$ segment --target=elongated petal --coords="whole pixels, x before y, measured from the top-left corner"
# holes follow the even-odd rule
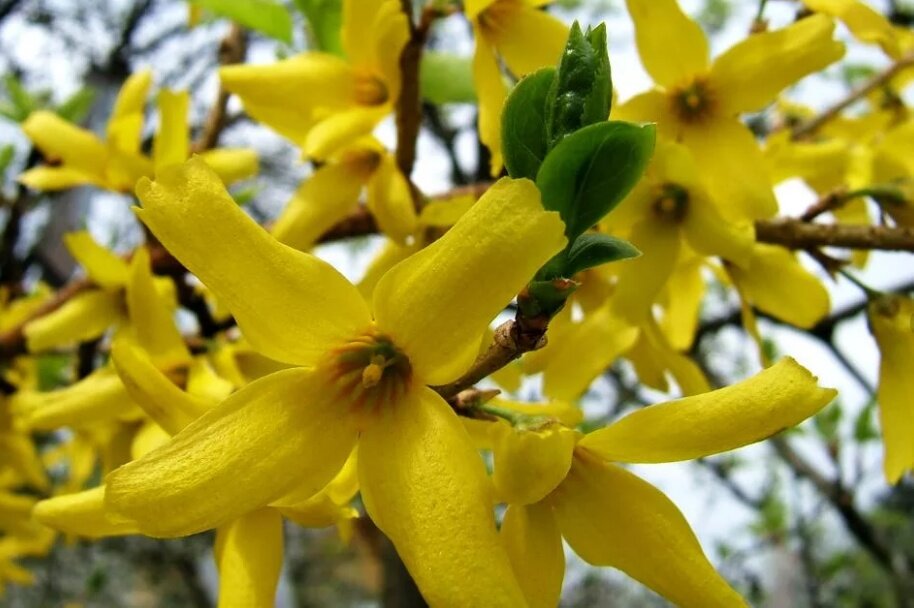
[[[54,347],[97,338],[123,317],[124,309],[121,294],[98,290],[89,290],[72,298],[65,304],[56,310],[26,324],[24,331],[29,352],[40,352]]]
[[[160,124],[153,143],[153,151],[156,170],[172,165],[182,163],[188,158],[189,152],[188,120],[189,97],[188,92],[174,92],[167,90],[161,90],[157,100]]]
[[[336,474],[354,446],[356,434],[346,420],[346,410],[333,402],[317,373],[302,369],[290,369],[273,374],[251,383],[189,425],[168,444],[108,474],[106,500],[109,509],[126,521],[135,521],[145,535],[161,537],[183,536],[222,525],[270,502],[297,487],[308,484],[317,492]]]
[[[879,385],[877,395],[879,406],[880,423],[884,439],[884,470],[888,482],[894,484],[908,471],[914,468],[914,410],[911,399],[914,394],[914,374],[911,369],[914,364],[914,301],[900,297],[879,299],[870,305],[869,312],[870,325],[880,350]]]
[[[557,213],[545,211],[541,206],[539,192],[531,181],[505,178],[496,183],[441,239],[403,261],[386,273],[377,286],[373,297],[375,317],[381,330],[388,333],[407,354],[416,374],[429,384],[439,384],[455,379],[470,366],[478,351],[479,342],[489,323],[533,276],[536,270],[564,246],[563,225]]]
[[[575,432],[561,425],[555,424],[541,429],[531,430],[512,427],[506,424],[492,425],[492,431],[495,436],[493,441],[494,471],[492,479],[500,502],[519,505],[526,505],[540,501],[564,479],[571,465],[571,459],[577,437]]]
[[[714,569],[706,557],[695,535],[679,510],[664,494],[643,480],[615,465],[601,462],[590,455],[576,456],[568,478],[550,498],[562,534],[577,554],[590,564],[618,568],[679,606],[730,608],[747,604]]]
[[[692,152],[701,169],[705,184],[714,200],[720,202],[720,212],[727,219],[741,221],[772,217],[778,209],[761,150],[748,128],[735,119],[721,118],[683,129],[682,140]]]
[[[728,451],[762,440],[799,423],[816,413],[834,398],[836,391],[819,387],[816,378],[790,357],[746,380],[718,390],[644,408],[631,413],[612,425],[588,434],[579,445],[611,461],[647,463],[688,460]]]
[[[386,105],[379,107],[357,107],[332,114],[314,125],[305,138],[301,145],[303,153],[306,157],[317,160],[324,160],[365,136],[371,134],[377,124],[387,115],[391,112],[392,108]]]
[[[863,2],[856,0],[804,0],[804,4],[811,10],[838,18],[844,23],[856,38],[864,42],[877,43],[890,57],[897,58],[901,54],[900,41],[891,23],[881,14]]]
[[[103,175],[108,152],[104,143],[93,133],[73,125],[50,111],[34,111],[22,125],[23,131],[49,160],[60,160],[64,164],[91,175]]]
[[[103,186],[103,178],[99,175],[69,167],[59,167],[39,166],[20,174],[17,179],[22,184],[32,189],[46,191],[58,191],[85,185]]]
[[[691,260],[679,265],[671,276],[667,284],[663,318],[661,324],[672,348],[678,351],[689,351],[697,329],[700,311],[706,287],[701,271],[703,259],[697,256]]]
[[[156,288],[150,267],[149,253],[146,248],[140,247],[131,260],[126,291],[127,308],[132,329],[140,346],[149,354],[153,361],[160,369],[166,370],[191,363],[191,356],[174,321],[174,311],[159,294]]]
[[[248,513],[218,530],[215,551],[219,576],[218,608],[274,608],[275,596],[283,561],[283,524],[281,515],[273,509],[265,508]]]
[[[635,26],[637,46],[642,63],[655,82],[666,87],[670,87],[705,71],[708,67],[709,55],[708,42],[699,25],[683,13],[676,0],[627,0],[626,4]]]
[[[359,479],[366,508],[372,519],[391,540],[429,605],[467,606],[522,606],[523,598],[495,529],[492,503],[483,463],[457,416],[438,395],[426,388],[419,394],[412,394],[383,413],[362,435],[359,447]]]
[[[64,426],[86,427],[102,421],[109,421],[131,415],[138,411],[136,406],[130,399],[118,376],[109,368],[103,368],[66,388],[43,393],[22,391],[16,394],[12,401],[12,408],[21,414],[24,424],[29,428],[37,430],[54,430]]]
[[[136,534],[140,532],[134,525],[127,523],[114,523],[107,518],[104,503],[105,486],[102,485],[85,491],[63,495],[40,501],[33,510],[33,515],[36,521],[61,532],[92,538]]]
[[[368,205],[382,231],[400,244],[405,244],[408,237],[412,236],[418,225],[417,216],[409,184],[397,167],[392,155],[383,153],[378,167],[368,184]]]
[[[730,221],[722,217],[711,200],[705,198],[693,201],[683,227],[689,245],[697,252],[709,256],[718,256],[728,261],[744,267],[750,263],[755,234],[752,224],[747,221]]]
[[[505,11],[495,9],[486,13],[484,21],[489,21],[490,15],[497,16],[495,23],[486,29],[486,34],[496,47],[515,76],[519,78],[544,67],[553,67],[559,62],[568,36],[568,28],[563,22],[543,11],[517,3],[517,10]]]
[[[678,226],[672,223],[657,221],[653,218],[647,218],[634,226],[630,239],[643,254],[639,257],[625,262],[621,267],[616,291],[612,299],[613,310],[620,318],[633,325],[641,323],[657,299],[667,279],[672,273],[681,248],[681,235]]]
[[[98,244],[92,237],[88,231],[79,231],[64,235],[64,242],[71,255],[82,265],[93,282],[105,288],[116,288],[124,286],[127,282],[128,266],[124,260],[106,248]]]
[[[211,408],[214,403],[192,396],[181,390],[165,376],[155,366],[142,351],[124,340],[116,340],[112,350],[112,358],[118,374],[131,398],[160,426],[171,435],[175,435],[190,423]]]
[[[314,245],[319,236],[351,212],[358,202],[359,195],[368,176],[349,163],[325,164],[302,183],[282,212],[272,229],[273,236],[281,242],[301,251],[307,251]]]
[[[214,173],[199,159],[193,159],[182,165],[166,169],[154,183],[144,179],[137,185],[137,193],[145,207],[136,212],[167,248],[230,308],[247,340],[262,353],[276,360],[297,364],[312,364],[329,348],[357,334],[367,326],[370,320],[367,305],[352,285],[327,263],[278,243],[238,208]]]
[[[136,114],[142,115],[149,89],[152,83],[152,73],[149,69],[136,72],[127,78],[118,93],[112,109],[111,118],[115,119]]]
[[[750,264],[745,270],[735,266],[729,269],[734,279],[738,282],[741,290],[756,308],[798,327],[806,328],[811,327],[828,313],[831,304],[828,293],[821,281],[803,267],[792,252],[776,246],[759,244],[755,246]]]
[[[506,511],[500,533],[516,577],[520,584],[528,605],[532,608],[555,608],[559,602],[565,570],[565,558],[559,529],[550,505],[546,501],[526,506],[511,505]]]
[[[476,44],[473,60],[473,68],[474,82],[479,103],[479,138],[487,147],[491,156],[490,165],[490,173],[494,176],[499,174],[503,165],[501,146],[501,127],[500,119],[502,107],[507,97],[507,89],[500,71],[494,49],[491,44],[478,29],[474,29]]]
[[[845,46],[832,38],[834,23],[825,15],[816,15],[798,21],[791,26],[778,30],[753,34],[731,48],[715,60],[711,72],[711,85],[720,100],[722,113],[733,114],[760,110],[772,102],[781,91],[807,75],[820,71],[843,56]],[[777,65],[778,69],[772,70],[771,65]]]
[[[256,175],[259,170],[259,163],[257,154],[254,150],[246,148],[220,148],[203,152],[199,155],[206,163],[219,177],[226,186]]]

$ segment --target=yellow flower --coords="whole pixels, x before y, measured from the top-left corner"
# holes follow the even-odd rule
[[[520,500],[509,505],[500,532],[529,606],[546,608],[557,605],[565,569],[561,538],[587,563],[620,569],[679,606],[738,606],[746,603],[712,567],[682,513],[662,492],[614,463],[654,463],[684,461],[732,450],[764,439],[801,422],[825,406],[836,394],[834,390],[819,388],[813,375],[789,358],[747,380],[719,390],[637,410],[609,426],[586,435],[576,443],[561,440],[554,426],[539,430],[514,430],[515,444],[510,450],[495,448],[496,480],[514,478],[507,488],[523,485],[537,489],[536,495],[547,494],[541,501],[528,502],[532,493],[502,492]],[[545,459],[534,451],[547,451],[552,458]],[[548,462],[539,472],[533,464]],[[499,465],[510,469],[499,473]]]
[[[900,296],[885,296],[871,303],[868,310],[871,329],[876,339],[881,354],[877,398],[879,405],[880,421],[884,439],[884,472],[889,483],[896,484],[906,472],[914,468],[914,410],[911,399],[914,394],[914,376],[912,368],[914,364],[914,300]]]
[[[329,264],[277,243],[235,205],[213,173],[199,159],[163,172],[154,183],[141,181],[136,191],[144,206],[137,213],[161,242],[229,307],[250,344],[270,358],[300,366],[266,376],[249,384],[181,431],[171,442],[107,476],[106,504],[117,516],[136,522],[145,534],[176,537],[222,525],[294,491],[316,493],[338,472],[357,443],[359,451],[358,480],[368,513],[394,544],[428,602],[470,605],[518,605],[521,595],[497,539],[484,467],[456,413],[427,386],[453,381],[473,363],[485,327],[537,270],[564,246],[563,226],[556,213],[543,211],[535,185],[526,180],[501,180],[442,238],[389,270],[375,288],[372,306]]]
[[[893,26],[883,15],[859,0],[802,0],[810,10],[832,16],[842,21],[856,38],[862,42],[878,44],[886,54],[893,58],[898,59],[905,51],[910,50],[914,41],[909,30]]]
[[[809,74],[820,70],[842,56],[844,46],[831,38],[834,26],[830,18],[820,15],[806,18],[784,29],[752,35],[710,62],[708,42],[699,25],[684,14],[675,0],[626,0],[635,25],[637,46],[644,66],[658,87],[635,97],[619,108],[615,116],[620,119],[656,121],[662,135],[673,138],[689,147],[706,177],[707,185],[715,200],[726,201],[725,215],[732,218],[753,219],[775,215],[777,206],[760,151],[750,130],[739,121],[738,114],[764,109],[785,88]]]
[[[382,231],[401,245],[415,232],[417,221],[410,186],[397,167],[393,156],[372,138],[367,138],[342,151],[320,167],[302,183],[273,226],[272,234],[278,241],[305,252],[313,246],[319,236],[353,211],[363,189],[367,189],[367,204]]]
[[[408,22],[397,0],[345,0],[343,7],[342,41],[346,59],[322,52],[308,52],[268,66],[254,65],[227,66],[219,69],[223,87],[241,97],[246,111],[258,121],[270,127],[299,146],[307,157],[322,160],[371,132],[378,123],[392,112],[400,93],[399,54],[409,38]]]
[[[476,45],[473,62],[473,71],[479,107],[479,132],[481,141],[488,147],[491,155],[491,174],[498,175],[503,165],[500,132],[500,114],[507,95],[507,88],[499,66],[499,56],[503,59],[515,77],[520,78],[543,67],[553,67],[558,63],[568,36],[567,26],[541,9],[550,0],[470,0],[464,3],[465,14],[472,24]]]
[[[151,72],[145,71],[132,75],[123,85],[115,102],[107,127],[106,140],[102,141],[93,133],[69,123],[52,112],[36,111],[22,124],[23,130],[47,159],[59,164],[34,168],[20,175],[18,180],[30,188],[49,191],[60,190],[88,184],[117,192],[131,191],[140,177],[153,175],[155,170],[187,159],[189,152],[187,119],[189,98],[186,92],[175,93],[163,89],[158,95],[160,126],[154,140],[154,156],[152,160],[140,152],[145,102],[152,79]],[[218,149],[206,151],[201,155],[228,184],[254,175],[257,171],[257,156],[251,149]]]

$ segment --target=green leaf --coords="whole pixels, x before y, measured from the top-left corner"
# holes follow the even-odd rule
[[[318,50],[334,54],[340,56],[344,56],[341,40],[342,18],[342,0],[295,0],[295,4],[305,17],[308,23],[310,32]]]
[[[583,33],[576,21],[570,30],[568,40],[558,68],[556,77],[549,92],[546,108],[546,124],[547,140],[551,149],[566,136],[590,124],[606,121],[609,115],[612,98],[612,85],[605,26],[601,24],[596,28]]]
[[[422,98],[434,104],[451,103],[472,103],[476,101],[476,96],[473,82],[472,63],[470,57],[462,57],[449,53],[429,51],[423,54],[420,66],[420,87]]]
[[[8,74],[3,79],[4,86],[7,92],[11,106],[4,114],[13,120],[20,122],[26,119],[31,112],[38,108],[36,101],[33,97],[22,85],[20,80],[13,74]]]
[[[576,239],[571,245],[567,253],[563,276],[570,277],[579,272],[602,264],[640,256],[641,252],[631,243],[623,239],[600,233],[585,233]]]
[[[876,401],[871,399],[869,403],[860,411],[854,422],[854,438],[857,442],[862,443],[876,440],[879,438],[879,434],[874,423],[874,413]]]
[[[553,68],[543,68],[521,80],[513,89],[507,99],[502,114],[501,133],[504,162],[510,177],[535,179],[540,166],[548,151],[545,124],[545,115],[546,101],[557,71]]]
[[[628,193],[641,177],[653,152],[656,130],[653,124],[641,125],[618,121],[590,125],[564,138],[546,157],[535,179],[546,209],[558,211],[566,225],[565,234],[571,242],[596,223],[614,208]]]
[[[814,417],[813,424],[816,430],[821,437],[827,441],[835,441],[838,437],[839,426],[842,418],[843,412],[839,403],[835,403],[830,407],[826,408]]]
[[[215,14],[232,20],[241,25],[288,44],[292,43],[292,18],[284,6],[271,0],[188,0],[193,4],[200,6]]]
[[[15,148],[10,143],[0,147],[0,177],[2,177],[2,173],[5,172],[15,155]]]
[[[88,87],[83,87],[67,99],[56,109],[56,113],[63,118],[73,123],[80,123],[87,115],[95,99],[95,91]]]

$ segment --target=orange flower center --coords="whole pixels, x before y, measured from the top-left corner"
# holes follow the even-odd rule
[[[716,105],[713,93],[710,89],[705,78],[697,78],[683,86],[672,90],[669,95],[673,112],[681,121],[689,123],[702,122],[713,114]]]
[[[356,76],[354,96],[357,104],[367,106],[375,106],[385,104],[389,99],[390,95],[387,87],[384,81],[375,74],[366,72]]]
[[[383,407],[392,405],[405,395],[411,385],[412,369],[408,359],[393,343],[390,338],[374,331],[370,331],[364,335],[347,343],[331,352],[328,364],[331,379],[331,390],[335,390],[337,399],[350,405],[353,410],[364,413],[376,412]]]
[[[681,222],[687,214],[689,201],[689,194],[687,190],[681,186],[671,183],[665,183],[658,187],[654,198],[653,207],[653,211],[661,220],[676,223]]]

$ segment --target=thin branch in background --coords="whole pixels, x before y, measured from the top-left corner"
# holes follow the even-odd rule
[[[200,135],[192,146],[193,152],[202,152],[216,147],[219,137],[226,124],[226,114],[230,93],[220,85],[216,100],[207,117]],[[219,49],[219,65],[229,65],[243,62],[247,52],[248,42],[245,30],[237,24],[232,24],[229,32],[221,42]]]

